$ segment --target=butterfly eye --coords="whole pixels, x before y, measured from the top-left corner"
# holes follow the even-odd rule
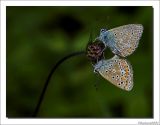
[[[106,32],[106,29],[101,29],[101,32]]]

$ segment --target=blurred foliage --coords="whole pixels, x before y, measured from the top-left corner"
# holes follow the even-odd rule
[[[113,7],[64,7],[24,7],[8,6],[6,10],[7,10],[7,58],[7,108],[6,112],[7,117],[31,117],[32,114],[36,106],[46,79],[54,64],[63,57],[73,52],[85,50],[89,37],[91,31],[94,35],[95,38],[98,35],[101,28],[105,28],[110,29],[121,25],[138,23],[144,25],[144,31],[138,48],[132,55],[126,58],[132,63],[134,74],[134,86],[132,91],[127,92],[116,87],[104,79],[100,76],[93,73],[93,68],[91,64],[85,56],[80,56],[74,57],[64,62],[56,71],[52,77],[38,115],[40,117],[69,118],[149,118],[153,117],[153,7]],[[106,58],[110,58],[110,50],[106,50]],[[96,92],[95,83],[99,87]]]

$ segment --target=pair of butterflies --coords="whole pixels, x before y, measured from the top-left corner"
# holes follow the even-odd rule
[[[87,56],[91,61],[93,63],[94,71],[99,73],[102,77],[109,81],[114,85],[124,90],[129,91],[133,88],[133,72],[131,64],[125,59],[119,57],[126,57],[132,54],[136,49],[138,47],[139,41],[142,35],[143,31],[143,26],[140,24],[127,24],[129,25],[124,25],[116,28],[110,29],[112,30],[101,29],[99,37],[96,38],[94,42],[88,44],[86,54]],[[104,58],[104,52],[107,47],[110,48],[110,49],[115,56],[110,59],[106,60]]]

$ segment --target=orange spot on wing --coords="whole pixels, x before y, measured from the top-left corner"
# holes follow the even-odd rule
[[[123,76],[122,78],[121,76],[121,80],[124,81],[127,79]]]

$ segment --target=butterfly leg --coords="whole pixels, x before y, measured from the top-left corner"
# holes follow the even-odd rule
[[[96,82],[94,85],[94,86],[96,90],[97,91],[98,91],[98,87]]]
[[[99,80],[96,76],[96,82],[95,80],[94,86],[96,90],[97,92],[98,90],[98,88],[100,84],[98,82]],[[100,75],[98,74],[97,74],[98,76]]]
[[[103,59],[105,59],[105,56],[103,51]]]

